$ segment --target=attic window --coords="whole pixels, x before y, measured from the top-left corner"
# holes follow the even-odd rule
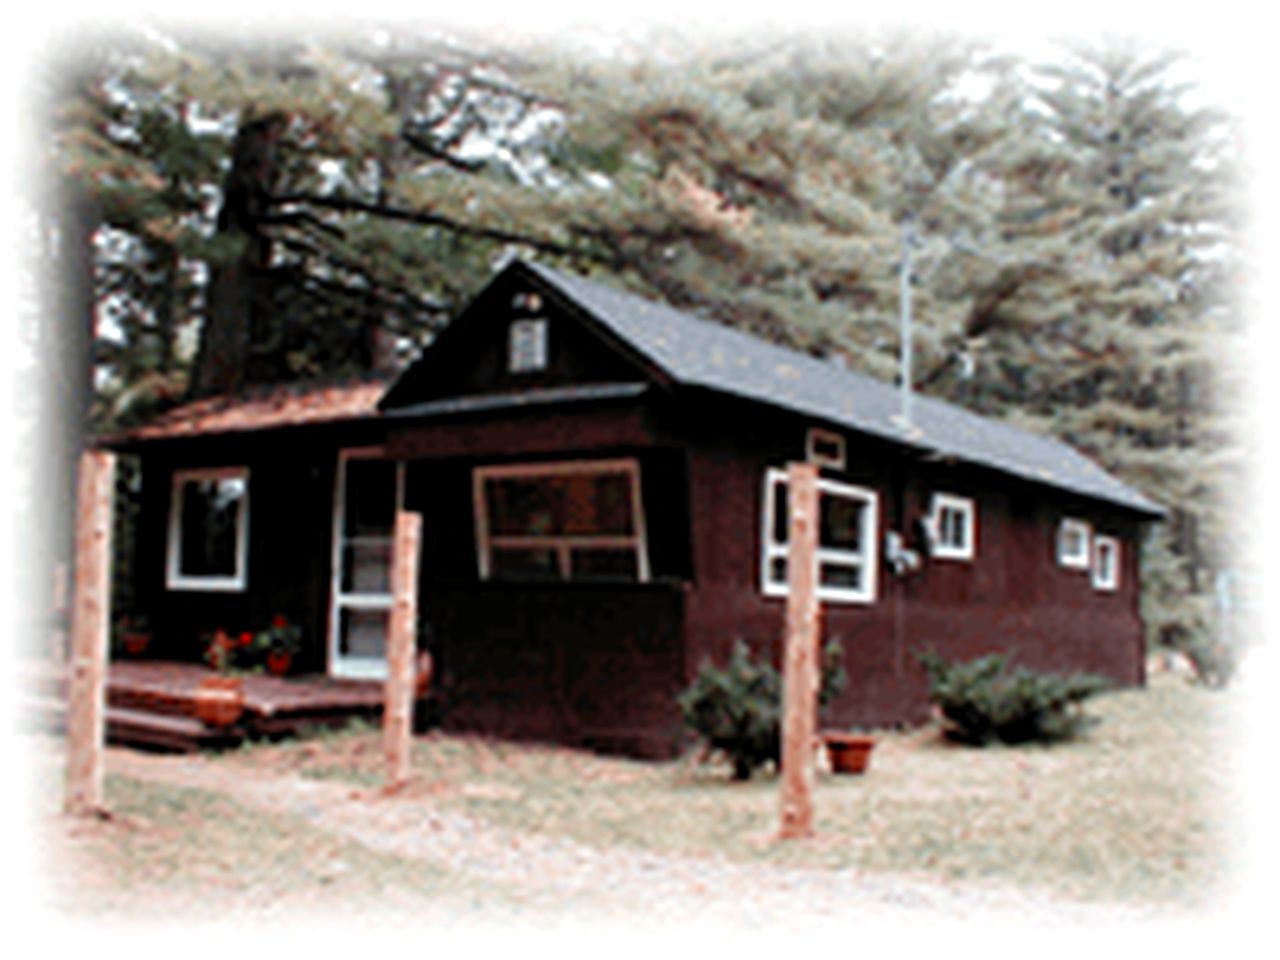
[[[1091,528],[1087,522],[1072,518],[1063,518],[1058,528],[1057,541],[1057,557],[1059,565],[1066,568],[1087,570],[1090,566],[1091,558],[1090,553]]]
[[[935,558],[963,560],[973,560],[976,550],[976,507],[973,499],[946,493],[933,493],[929,518],[929,527],[932,534],[931,556]]]
[[[248,505],[248,469],[242,467],[175,471],[169,517],[166,585],[169,589],[236,592],[245,589],[246,570]]]
[[[818,478],[819,507],[818,580],[817,595],[820,601],[870,603],[876,598],[878,496],[873,490]],[[762,590],[766,596],[785,597],[788,593],[787,562],[790,518],[786,470],[771,469],[766,472],[762,567]]]
[[[543,318],[525,318],[512,321],[509,329],[508,360],[508,368],[511,373],[534,372],[544,370],[547,365],[547,320]]]
[[[1119,583],[1119,560],[1120,546],[1118,538],[1107,536],[1096,536],[1094,544],[1094,551],[1092,581],[1094,588],[1100,591],[1116,591]]]
[[[846,466],[846,449],[844,437],[838,433],[818,428],[809,428],[806,437],[806,457],[808,461],[822,467],[828,467],[839,470],[844,470]]]

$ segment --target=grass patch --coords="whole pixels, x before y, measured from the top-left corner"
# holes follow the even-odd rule
[[[816,796],[817,838],[787,845],[771,842],[778,825],[778,781],[772,777],[731,784],[727,771],[678,763],[650,764],[600,757],[577,751],[434,734],[414,741],[416,787],[440,804],[512,830],[561,837],[599,848],[623,847],[696,857],[717,857],[781,865],[905,874],[957,882],[987,881],[1028,887],[1083,900],[1200,904],[1222,880],[1226,847],[1223,830],[1234,818],[1223,802],[1229,794],[1229,696],[1162,679],[1149,688],[1099,696],[1090,709],[1101,722],[1077,741],[1051,746],[993,747],[978,751],[944,742],[935,729],[883,733],[865,777],[819,777]],[[306,776],[365,784],[380,782],[382,754],[375,734],[359,733],[276,748],[273,760]]]

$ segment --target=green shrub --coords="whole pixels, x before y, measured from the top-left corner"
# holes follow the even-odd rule
[[[927,651],[919,656],[929,678],[931,699],[949,722],[946,732],[950,738],[974,745],[984,745],[994,740],[1010,743],[1047,742],[1067,739],[1079,732],[1088,721],[1079,707],[1087,698],[1108,688],[1110,682],[1101,677],[1080,672],[1066,676],[1032,671],[1025,668],[1010,669],[1006,657],[996,653],[965,662],[949,664],[933,651]]]
[[[735,780],[747,780],[757,768],[769,763],[778,764],[780,756],[781,728],[781,676],[769,661],[755,659],[746,645],[738,641],[724,669],[705,664],[693,682],[677,699],[685,722],[711,750],[724,754],[732,762]],[[824,706],[838,695],[846,681],[840,644],[832,640],[823,648],[819,705]]]

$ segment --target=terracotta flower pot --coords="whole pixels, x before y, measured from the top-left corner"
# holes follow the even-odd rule
[[[872,736],[837,732],[827,732],[822,735],[832,770],[836,774],[852,774],[863,773],[868,768],[871,753],[876,741]]]
[[[122,641],[125,652],[130,656],[141,656],[148,649],[151,639],[151,634],[140,632],[131,632],[123,634]]]
[[[293,654],[288,651],[273,651],[267,653],[265,664],[268,671],[275,676],[282,677],[288,674],[292,665]]]
[[[234,724],[244,712],[244,695],[242,682],[238,677],[213,676],[202,680],[195,691],[194,702],[194,709],[196,717],[209,726],[222,727]]]

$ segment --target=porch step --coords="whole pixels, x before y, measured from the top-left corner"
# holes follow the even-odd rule
[[[195,718],[113,707],[109,707],[106,713],[107,739],[115,743],[144,746],[178,752],[193,752],[203,747],[229,744],[239,741],[240,735],[208,727]]]
[[[104,715],[107,741],[116,744],[142,746],[176,752],[193,752],[204,747],[232,745],[242,739],[238,732],[210,728],[195,718],[108,706]],[[55,696],[25,697],[20,716],[23,732],[66,733],[67,709],[64,701]]]

